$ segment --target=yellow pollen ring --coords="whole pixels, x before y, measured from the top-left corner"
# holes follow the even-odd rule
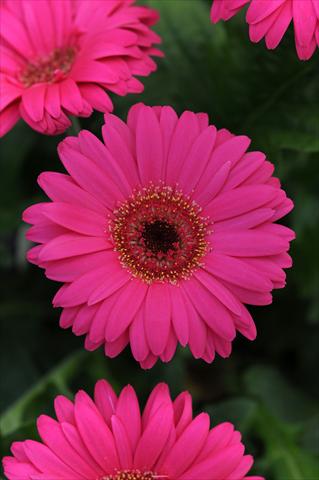
[[[167,475],[159,475],[152,472],[142,472],[139,470],[129,471],[131,470],[124,470],[126,471],[117,472],[113,475],[108,475],[101,478],[100,480],[169,480]]]
[[[197,204],[179,190],[170,186],[149,184],[149,186],[137,191],[114,211],[110,223],[110,231],[122,265],[129,270],[132,275],[149,284],[156,281],[176,284],[179,280],[189,278],[195,269],[201,266],[201,261],[208,249],[207,237],[208,233],[209,220],[200,215],[201,209]],[[151,226],[156,224],[168,227],[160,233],[164,234],[173,230],[176,234],[171,240],[166,238],[165,249],[159,239],[152,238],[153,249],[149,249],[149,243],[145,237],[145,225]]]
[[[58,80],[60,80],[71,70],[74,60],[76,52],[74,47],[70,46],[56,49],[47,56],[41,57],[27,63],[23,70],[19,74],[19,80],[24,86],[28,88],[37,83],[53,83]]]

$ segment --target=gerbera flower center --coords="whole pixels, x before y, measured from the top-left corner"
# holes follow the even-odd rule
[[[144,473],[138,470],[131,471],[127,470],[124,471],[115,473],[114,475],[109,475],[105,477],[104,477],[100,480],[159,480],[163,478],[164,480],[164,477],[160,477],[155,475],[151,472],[144,472]]]
[[[40,57],[26,64],[25,68],[20,73],[19,79],[25,87],[30,87],[37,83],[53,83],[64,78],[66,74],[70,71],[74,61],[76,51],[74,47],[68,47],[58,48],[48,55],[43,57]]]
[[[175,188],[161,185],[157,186],[151,185],[146,188],[136,192],[114,212],[110,227],[116,250],[118,251],[122,265],[130,270],[133,276],[137,277],[148,283],[156,281],[166,281],[174,283],[181,279],[189,277],[195,268],[200,267],[200,262],[209,247],[206,240],[208,224],[208,220],[200,216],[200,207],[188,197]]]
[[[151,223],[145,223],[142,234],[146,248],[155,254],[160,253],[158,252],[166,253],[170,250],[174,250],[180,239],[174,225],[168,223],[165,221],[157,220]]]

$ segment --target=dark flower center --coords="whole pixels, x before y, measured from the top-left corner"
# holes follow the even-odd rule
[[[74,61],[76,52],[75,48],[70,46],[56,49],[48,55],[37,58],[27,63],[24,69],[20,72],[19,77],[20,82],[27,88],[38,83],[53,83],[64,78],[71,69]]]
[[[143,231],[142,236],[145,242],[145,247],[155,254],[159,252],[166,253],[170,250],[176,250],[176,245],[179,240],[179,236],[174,226],[165,221],[157,220],[152,223],[145,223]]]
[[[208,222],[200,214],[200,208],[196,203],[175,188],[163,185],[157,186],[151,185],[136,192],[116,209],[110,223],[111,234],[122,265],[130,271],[132,275],[139,278],[148,284],[155,281],[175,283],[179,280],[189,278],[193,271],[201,265],[201,260],[207,251],[208,244],[206,238],[208,231]]]

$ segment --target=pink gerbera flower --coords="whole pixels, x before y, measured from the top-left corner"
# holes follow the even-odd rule
[[[287,251],[295,234],[287,227],[274,223],[292,209],[293,205],[272,174],[274,169],[261,152],[246,152],[251,140],[245,136],[235,136],[226,130],[208,126],[208,116],[187,111],[179,117],[171,107],[149,107],[139,104],[130,109],[127,124],[111,114],[106,115],[106,122],[102,130],[104,144],[88,131],[82,131],[78,137],[70,137],[61,142],[58,149],[60,157],[69,175],[48,172],[40,175],[39,184],[53,202],[32,205],[24,212],[23,219],[32,225],[26,237],[41,244],[29,250],[28,259],[45,269],[48,278],[65,283],[53,299],[54,306],[63,307],[61,327],[71,327],[76,336],[86,334],[85,348],[92,350],[104,344],[106,356],[115,357],[130,343],[133,355],[146,368],[151,367],[159,357],[166,362],[172,358],[178,341],[183,346],[188,344],[194,356],[212,362],[216,352],[225,358],[231,353],[231,343],[238,331],[251,340],[256,336],[255,324],[244,304],[265,305],[272,302],[271,289],[285,286],[285,275],[282,269],[292,264]]]
[[[132,387],[128,386],[124,388],[118,398],[109,384],[104,380],[99,380],[95,386],[94,401],[82,390],[76,394],[74,403],[62,396],[55,398],[55,410],[58,421],[44,414],[38,418],[37,427],[42,443],[31,440],[13,443],[11,449],[13,457],[5,457],[3,461],[6,477],[10,480],[246,480],[264,480],[260,477],[246,477],[253,463],[252,456],[244,454],[245,448],[241,441],[241,436],[231,423],[221,423],[210,430],[210,420],[208,414],[202,413],[193,419],[192,410],[192,400],[189,392],[183,392],[173,402],[166,384],[158,384],[152,392],[141,416],[137,397]]]
[[[158,14],[150,8],[134,6],[134,0],[65,0],[61,1],[43,0],[14,1],[0,0],[0,55],[1,59],[0,70],[1,91],[0,104],[0,136],[6,134],[21,117],[33,128],[42,133],[53,135],[65,131],[70,125],[69,115],[87,117],[91,115],[92,109],[107,112],[112,110],[112,103],[105,90],[121,95],[129,93],[140,93],[143,89],[141,82],[136,79],[135,75],[148,76],[157,66],[150,56],[162,54],[152,44],[160,42],[160,38],[149,27],[158,21]]]
[[[247,11],[246,19],[249,26],[249,34],[252,42],[258,42],[265,37],[266,47],[272,49],[277,47],[290,24],[293,21],[295,32],[295,42],[298,55],[301,60],[308,60],[313,54],[317,46],[319,46],[319,4],[318,0],[213,0],[211,12],[211,19],[214,24],[221,20],[228,20],[240,10],[248,3],[250,3],[249,7]]]

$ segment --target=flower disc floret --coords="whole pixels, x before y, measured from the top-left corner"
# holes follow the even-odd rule
[[[27,63],[18,75],[18,78],[25,87],[30,87],[35,84],[40,83],[53,83],[63,79],[71,69],[76,55],[76,49],[72,46],[63,48],[56,49],[48,55],[36,59]]]
[[[150,472],[142,472],[138,470],[126,470],[124,471],[116,472],[116,473],[112,475],[105,476],[100,480],[161,480],[161,479],[165,480],[169,480],[167,476],[159,476]]]
[[[189,278],[193,271],[200,266],[200,262],[206,252],[208,245],[206,238],[207,234],[208,220],[200,217],[200,207],[193,201],[176,188],[168,186],[156,186],[152,185],[134,193],[130,199],[121,204],[119,208],[114,211],[114,217],[111,223],[111,232],[115,243],[115,247],[119,254],[121,263],[136,277],[150,284],[157,281],[166,281],[176,284],[179,280]]]

